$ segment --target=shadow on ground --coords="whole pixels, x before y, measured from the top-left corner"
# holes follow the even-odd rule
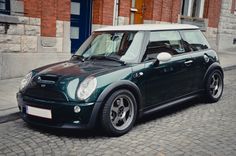
[[[29,125],[27,123],[27,127],[36,131],[38,131],[42,133],[50,133],[48,134],[64,137],[83,138],[105,137],[108,136],[103,131],[101,127],[97,126],[92,130],[80,130],[68,129],[64,129],[46,128],[37,126]],[[137,120],[135,126],[138,126],[154,120],[157,120],[181,112],[198,105],[203,104],[203,101],[200,99],[196,99],[188,102],[183,103],[167,108],[160,110],[152,114],[144,116],[143,118]]]

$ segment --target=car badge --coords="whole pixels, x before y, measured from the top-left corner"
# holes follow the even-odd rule
[[[46,86],[46,84],[41,84],[40,86],[43,88],[47,87]]]

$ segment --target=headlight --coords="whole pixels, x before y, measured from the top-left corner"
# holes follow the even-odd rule
[[[21,90],[26,87],[29,83],[32,77],[32,72],[28,73],[22,80],[20,86],[20,90]]]
[[[97,79],[94,77],[89,77],[87,78],[81,83],[77,92],[77,96],[80,100],[84,100],[88,98],[94,91],[96,89],[97,83]]]
[[[77,78],[73,80],[68,83],[67,90],[68,95],[73,99],[77,98],[76,97],[76,93],[77,87],[79,83],[79,78]]]

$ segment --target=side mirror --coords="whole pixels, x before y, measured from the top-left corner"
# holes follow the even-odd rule
[[[172,57],[172,55],[166,52],[162,52],[157,55],[157,60],[162,61],[160,62],[165,62],[169,61]]]

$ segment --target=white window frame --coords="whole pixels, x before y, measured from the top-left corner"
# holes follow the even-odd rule
[[[205,0],[200,0],[200,7],[199,14],[196,16],[199,18],[203,18],[204,10],[204,8]],[[193,6],[194,0],[187,0],[189,1],[188,6],[187,16],[192,17]],[[182,7],[184,7],[183,4],[183,0],[182,3]]]

